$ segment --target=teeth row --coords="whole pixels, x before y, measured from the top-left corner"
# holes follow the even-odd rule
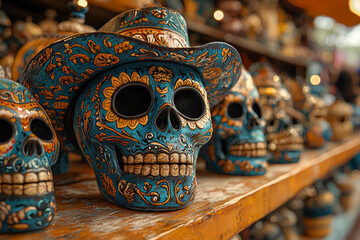
[[[274,151],[288,151],[299,150],[303,150],[304,146],[302,143],[284,144],[276,144],[272,142],[273,143],[269,143],[269,150]]]
[[[170,175],[173,176],[192,176],[193,174],[193,165],[189,165],[181,164],[182,165],[174,164],[160,164],[162,165],[156,164],[149,164],[141,165],[143,164],[139,164],[137,165],[124,165],[124,172],[138,175],[149,176],[147,175],[156,176],[160,176],[158,175],[165,177]]]
[[[230,151],[231,155],[235,156],[239,156],[256,157],[264,157],[266,154],[267,150],[265,149],[261,149],[257,150],[247,150],[243,151],[239,150],[232,150]]]
[[[8,184],[0,184],[0,194],[11,195],[31,195],[42,194],[53,191],[53,182],[51,181],[48,181],[44,182],[33,183],[21,184],[12,184],[14,185]]]
[[[41,171],[39,172],[28,172],[24,174],[19,173],[9,174],[0,174],[0,185],[1,183],[8,184],[17,184],[32,183],[36,183],[46,181],[52,181],[53,179],[53,175],[51,171]]]
[[[162,164],[169,163],[192,164],[193,166],[194,161],[194,157],[190,154],[185,155],[187,154],[181,153],[182,154],[176,153],[169,154],[165,153],[161,153],[157,155],[156,155],[152,153],[149,153],[145,154],[137,154],[134,156],[122,157],[123,159],[124,164],[155,164],[157,163]]]
[[[267,134],[267,141],[275,141],[279,139],[299,138],[303,138],[298,134],[296,129],[294,128],[292,128],[287,131],[284,131],[276,133],[271,133]]]
[[[274,143],[279,144],[284,144],[284,145],[288,144],[292,144],[296,143],[299,144],[303,144],[303,138],[300,136],[296,136],[298,137],[290,137],[282,139],[277,139],[273,140]]]
[[[230,150],[232,151],[236,151],[241,150],[239,151],[248,150],[255,150],[262,149],[260,150],[266,149],[266,143],[264,142],[260,142],[256,143],[248,143],[232,145],[230,146]]]

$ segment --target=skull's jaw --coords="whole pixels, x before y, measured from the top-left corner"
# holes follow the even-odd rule
[[[42,229],[50,225],[50,224],[53,219],[55,211],[55,199],[53,191],[48,193],[32,195],[31,196],[25,195],[20,196],[16,195],[11,195],[0,194],[0,233],[17,233],[30,231]]]
[[[207,155],[211,152],[210,150],[207,154],[207,149],[205,149],[205,154],[203,150],[203,156],[206,161],[206,166],[209,171],[221,174],[233,175],[242,176],[247,176],[264,175],[267,169],[266,148],[266,142],[262,141],[258,142],[234,142],[230,145],[226,140],[221,142],[221,151],[216,156],[216,161],[212,161]]]
[[[184,208],[190,205],[193,201],[195,194],[196,184],[194,164],[195,157],[189,154],[186,154],[174,152],[167,154],[163,152],[156,153],[152,152],[138,153],[134,155],[124,156],[119,149],[115,148],[117,161],[120,167],[119,172],[115,175],[108,175],[108,172],[98,172],[100,169],[94,168],[99,188],[104,198],[113,203],[129,209],[148,211],[159,211],[176,210]]]
[[[305,129],[305,133],[306,145],[309,147],[316,148],[324,146],[326,142],[330,141],[332,136],[332,131],[329,123],[325,120],[321,121],[319,121],[314,124],[311,124],[309,128]]]
[[[130,174],[122,174],[120,180],[114,184],[108,180],[104,176],[97,180],[100,191],[105,199],[117,205],[134,210],[149,211],[165,211],[182,209],[192,204],[195,194],[196,184],[196,180],[194,176],[179,176],[175,177],[171,176],[164,177],[160,176],[146,176]]]
[[[298,162],[300,158],[301,152],[304,148],[303,138],[294,128],[290,128],[290,129],[282,131],[278,133],[274,133],[267,136],[268,148],[267,158],[269,163],[294,163]]]
[[[294,150],[290,151],[282,151],[270,152],[267,154],[267,158],[269,163],[295,163],[299,161],[300,160],[301,152],[303,151],[299,150]]]
[[[351,122],[343,123],[336,122],[332,122],[331,124],[330,122],[333,133],[332,140],[333,141],[341,141],[345,139],[350,136],[353,132],[353,126]]]

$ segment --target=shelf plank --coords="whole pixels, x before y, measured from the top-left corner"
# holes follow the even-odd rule
[[[344,164],[360,151],[360,134],[356,134],[341,143],[330,143],[325,147],[319,150],[309,150],[304,152],[299,163],[282,165],[278,164],[271,165],[268,172],[265,176],[247,177],[241,177],[211,174],[206,171],[203,162],[198,163],[197,170],[198,188],[194,204],[183,210],[167,212],[142,212],[125,209],[107,202],[101,197],[94,179],[89,179],[89,167],[85,165],[80,168],[87,172],[81,181],[73,183],[59,185],[55,187],[57,210],[55,218],[51,226],[41,231],[31,233],[12,235],[2,235],[7,239],[71,239],[76,238],[83,239],[104,238],[129,239],[169,239],[173,240],[180,239],[227,239],[239,232],[251,224],[285,203],[303,188],[308,185],[312,184],[315,180],[324,176],[331,170]]]
[[[188,19],[186,19],[189,30],[211,38],[217,41],[223,41],[228,43],[232,45],[237,48],[245,49],[258,54],[272,58],[285,63],[305,68],[307,67],[308,61],[302,58],[290,57],[285,56],[281,54],[279,50],[264,45],[256,41],[250,40],[234,34],[226,32],[208,25]]]

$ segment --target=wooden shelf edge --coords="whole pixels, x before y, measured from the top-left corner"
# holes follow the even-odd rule
[[[304,151],[299,163],[291,164],[279,164],[271,165],[267,174],[263,176],[249,177],[230,176],[213,174],[206,171],[203,164],[197,165],[198,187],[194,203],[190,206],[179,211],[163,212],[143,212],[128,210],[105,201],[99,193],[95,180],[84,177],[82,181],[70,184],[56,186],[55,190],[57,205],[57,213],[51,226],[38,232],[23,234],[0,236],[10,240],[15,239],[90,239],[94,238],[109,239],[149,239],[153,240],[166,239],[173,240],[182,239],[228,239],[282,205],[297,194],[301,189],[311,184],[316,180],[328,174],[331,170],[344,164],[360,151],[360,134],[356,133],[351,138],[339,143],[330,143],[322,149]],[[82,170],[91,169],[85,162]],[[87,172],[85,176],[91,176]]]

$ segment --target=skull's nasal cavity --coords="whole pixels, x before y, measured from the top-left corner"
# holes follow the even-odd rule
[[[29,139],[27,140],[26,140],[23,146],[23,154],[28,157],[33,156],[41,156],[43,153],[43,149],[39,141],[35,139]]]
[[[181,126],[181,122],[180,117],[179,117],[177,112],[172,108],[163,108],[165,109],[161,109],[157,115],[155,121],[155,126],[161,131],[165,131],[171,124],[171,127],[175,130],[179,130]]]
[[[259,126],[258,120],[254,117],[253,117],[249,120],[248,125],[249,130],[253,130],[257,127]]]

